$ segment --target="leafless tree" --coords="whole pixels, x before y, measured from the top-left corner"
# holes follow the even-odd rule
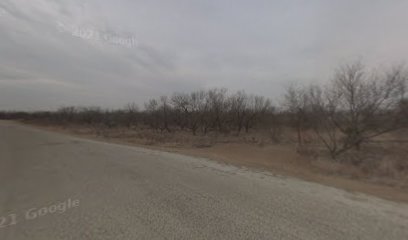
[[[262,96],[256,96],[252,95],[248,98],[248,102],[246,108],[246,112],[244,120],[245,130],[248,134],[249,129],[253,127],[256,122],[261,118],[270,110],[271,110],[271,103],[270,99],[268,99]]]
[[[301,91],[304,95],[306,105],[303,108],[303,112],[310,122],[311,127],[324,145],[329,151],[333,158],[353,148],[357,150],[361,149],[361,144],[375,137],[388,132],[396,130],[404,126],[401,120],[401,112],[399,107],[402,103],[405,96],[405,86],[407,79],[406,73],[401,67],[395,68],[381,74],[371,72],[367,72],[361,63],[357,62],[350,65],[343,66],[336,71],[334,79],[329,86],[324,89],[317,86],[312,86]]]
[[[310,124],[309,125],[314,132],[318,138],[324,145],[329,152],[333,159],[337,154],[340,146],[337,125],[335,121],[337,115],[337,111],[338,107],[336,95],[328,88],[324,89],[317,85],[313,85],[304,91],[307,95],[307,106],[305,112]]]
[[[174,120],[177,125],[183,130],[184,128],[188,126],[190,119],[189,120],[191,113],[191,99],[190,95],[183,93],[176,93],[172,95],[171,101],[173,108]]]
[[[151,99],[146,103],[144,104],[145,110],[145,123],[155,130],[158,130],[160,125],[159,106],[159,104],[157,100],[155,99]]]
[[[232,117],[232,121],[235,125],[238,133],[239,134],[244,127],[245,125],[245,120],[250,117],[246,115],[250,114],[249,113],[249,109],[248,102],[249,99],[247,95],[244,91],[238,91],[237,93],[233,95],[229,98],[230,104],[230,110]]]
[[[206,133],[210,125],[209,116],[208,117],[209,109],[209,104],[207,101],[207,94],[205,91],[201,90],[200,91],[196,91],[191,93],[190,96],[190,104],[189,127],[195,136],[200,126],[204,134]]]
[[[291,84],[286,90],[283,101],[283,106],[289,116],[290,124],[295,128],[297,136],[297,143],[299,147],[302,146],[304,141],[303,132],[306,128],[307,124],[307,112],[308,100],[307,95],[304,88]]]
[[[227,89],[223,88],[219,89],[215,88],[208,91],[207,98],[206,102],[207,101],[209,105],[209,116],[211,117],[212,127],[216,129],[220,132],[224,132],[226,130],[224,126],[226,119],[226,114],[228,110],[229,104],[227,100]]]
[[[127,127],[131,127],[137,125],[138,121],[139,108],[137,104],[135,103],[130,103],[126,105],[125,108],[124,112],[125,116],[124,115],[125,124]]]
[[[71,123],[74,121],[77,111],[77,109],[76,108],[72,106],[67,106],[69,107],[62,107],[58,109],[55,115],[55,120],[62,123]]]
[[[160,99],[159,111],[160,121],[160,130],[163,132],[165,130],[169,132],[171,132],[170,127],[170,117],[171,107],[169,104],[168,97],[166,96],[161,96]]]
[[[337,101],[339,112],[336,116],[335,123],[338,128],[345,135],[341,152],[351,148],[359,149],[362,143],[374,137],[397,129],[401,127],[398,121],[398,106],[404,98],[405,94],[405,87],[407,79],[407,75],[403,68],[399,67],[394,68],[382,74],[366,73],[364,66],[360,63],[354,63],[354,64],[343,66],[336,73],[333,83],[333,90],[336,94]]]

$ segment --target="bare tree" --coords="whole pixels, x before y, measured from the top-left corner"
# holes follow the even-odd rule
[[[331,90],[327,88],[324,90],[320,87],[316,85],[312,85],[305,91],[308,100],[306,110],[305,112],[309,121],[309,125],[314,132],[318,138],[324,145],[329,152],[330,156],[334,159],[337,154],[340,146],[337,125],[335,121],[337,114],[337,100],[336,96]]]
[[[159,104],[157,100],[155,99],[151,99],[146,103],[144,105],[145,109],[146,123],[152,128],[156,130],[158,130],[160,125],[159,112]]]
[[[127,127],[131,127],[135,125],[137,125],[138,119],[139,108],[137,104],[135,103],[130,103],[125,106],[125,124]]]
[[[352,148],[360,149],[362,143],[374,137],[397,129],[402,126],[398,123],[398,107],[405,95],[405,87],[407,79],[407,73],[400,67],[394,68],[382,74],[367,73],[361,63],[356,63],[341,67],[336,73],[333,83],[333,90],[337,96],[337,101],[339,112],[334,120],[336,125],[345,137],[343,141],[342,151]]]
[[[235,125],[237,129],[238,135],[244,127],[245,125],[245,121],[249,112],[248,100],[249,100],[247,95],[244,91],[240,91],[230,97],[229,99],[231,108],[230,109],[231,114],[233,119],[232,120]]]
[[[297,142],[298,146],[302,146],[304,141],[303,132],[306,128],[307,122],[307,108],[308,102],[307,95],[304,88],[294,85],[290,85],[286,90],[283,101],[283,106],[287,113],[288,113],[291,125],[295,128],[297,136]]]
[[[263,116],[270,110],[271,110],[271,103],[270,99],[268,99],[262,96],[256,96],[252,95],[248,98],[248,102],[246,108],[246,112],[244,120],[245,130],[248,134],[249,129],[253,127],[259,119]]]
[[[207,94],[205,91],[201,90],[201,91],[192,92],[190,95],[190,102],[189,104],[190,108],[189,123],[189,127],[192,131],[195,136],[197,131],[201,126],[204,134],[206,133],[210,123],[208,115],[209,109],[209,104],[207,101]]]
[[[166,96],[161,96],[160,99],[160,104],[159,108],[160,112],[160,120],[161,124],[160,125],[160,130],[163,132],[165,130],[169,132],[171,132],[169,125],[170,125],[170,115],[171,107],[169,104],[168,97]]]
[[[209,103],[210,111],[210,116],[212,119],[212,127],[216,129],[220,132],[224,132],[226,129],[224,128],[224,124],[226,120],[225,115],[229,106],[229,102],[227,100],[227,89],[223,88],[219,89],[215,88],[208,91],[207,98],[207,100],[205,100]]]
[[[153,128],[162,132],[166,129],[169,133],[170,131],[170,115],[171,107],[168,100],[167,96],[161,96],[159,100],[153,99],[149,100],[146,104],[145,102],[145,107],[147,118],[148,125]]]
[[[68,106],[70,107],[62,107],[57,110],[55,120],[56,118],[56,121],[64,123],[72,123],[75,119],[76,114],[78,109],[72,106]]]
[[[394,68],[382,74],[368,73],[361,63],[356,63],[343,66],[337,70],[334,78],[330,85],[324,89],[317,86],[312,86],[307,89],[302,89],[306,105],[303,108],[303,112],[310,122],[310,125],[318,138],[328,150],[333,159],[342,153],[352,149],[360,150],[362,144],[377,136],[400,128],[404,126],[401,120],[401,112],[399,107],[403,101],[405,94],[405,87],[407,76],[402,67]]]
[[[174,119],[176,123],[181,129],[182,130],[189,125],[189,118],[191,114],[191,102],[190,95],[183,93],[174,93],[171,99],[171,102],[173,106]]]

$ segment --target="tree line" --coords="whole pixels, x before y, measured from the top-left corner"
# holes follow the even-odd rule
[[[274,109],[269,99],[261,96],[247,94],[243,91],[239,91],[235,93],[229,94],[226,88],[216,88],[208,90],[201,90],[188,93],[174,93],[171,97],[165,96],[150,99],[144,105],[142,111],[136,103],[127,104],[123,109],[113,110],[108,110],[97,107],[62,107],[55,111],[31,112],[0,112],[0,118],[5,119],[15,119],[40,120],[47,121],[58,124],[78,124],[99,125],[110,128],[122,126],[133,128],[139,126],[146,126],[159,132],[189,131],[194,135],[201,134],[205,135],[211,132],[216,132],[228,134],[233,132],[237,133],[248,132],[260,123],[266,116],[274,113]]]
[[[123,109],[115,110],[107,110],[97,107],[63,107],[56,111],[40,112],[0,112],[0,119],[20,119],[46,121],[56,124],[85,124],[110,128],[119,127],[135,128],[140,127],[146,127],[159,132],[170,132],[185,131],[195,135],[205,135],[213,132],[225,134],[243,134],[253,131],[266,131],[279,132],[278,129],[293,129],[296,134],[296,141],[299,148],[308,143],[304,136],[306,132],[311,133],[326,149],[332,158],[352,149],[359,150],[363,144],[380,135],[403,128],[408,127],[408,102],[406,94],[408,75],[406,69],[402,67],[395,67],[382,71],[370,71],[359,62],[348,64],[338,68],[330,81],[324,85],[317,85],[313,84],[302,86],[294,84],[286,88],[285,93],[281,99],[273,104],[270,99],[262,96],[247,94],[244,90],[231,93],[226,88],[218,88],[194,91],[190,93],[175,93],[170,96],[164,96],[147,100],[142,110],[134,103],[126,105]]]

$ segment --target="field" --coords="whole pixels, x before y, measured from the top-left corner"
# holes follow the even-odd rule
[[[335,161],[325,154],[323,148],[319,153],[319,147],[312,144],[313,140],[309,139],[310,143],[299,150],[296,144],[296,134],[290,129],[283,130],[280,134],[280,140],[279,144],[267,132],[251,132],[247,134],[236,135],[228,134],[209,134],[205,136],[194,136],[188,132],[158,132],[146,127],[128,128],[119,128],[93,127],[81,125],[60,125],[30,121],[24,122],[45,129],[108,142],[140,146],[155,149],[211,159],[219,162],[268,172],[279,175],[294,177],[344,189],[349,191],[365,193],[392,200],[408,202],[408,162],[406,158],[408,151],[408,143],[403,140],[407,133],[403,131],[391,133],[377,138],[365,145],[361,151],[352,151]]]

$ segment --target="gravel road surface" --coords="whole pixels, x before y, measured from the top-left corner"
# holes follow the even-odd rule
[[[378,240],[393,239],[408,240],[408,205],[379,199],[361,194],[349,193],[341,190],[282,176],[220,164],[212,161],[156,151],[93,141],[40,130],[3,120],[0,124],[0,240],[47,240],[70,239],[74,240],[123,239],[212,239],[310,239],[314,240],[359,239]]]

